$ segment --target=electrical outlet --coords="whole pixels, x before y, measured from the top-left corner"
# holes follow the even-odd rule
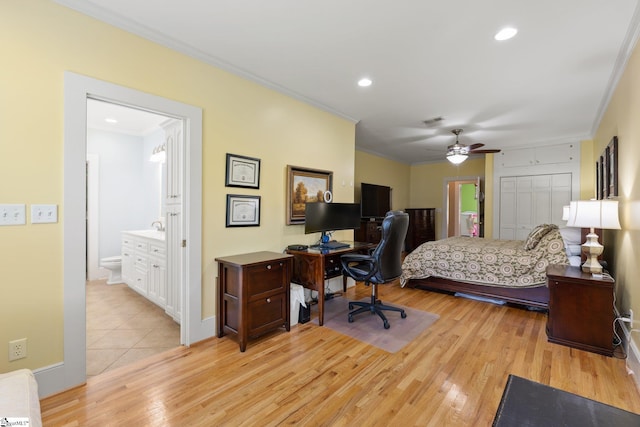
[[[28,357],[27,356],[27,338],[21,338],[23,339],[14,340],[9,342],[9,361],[12,361]]]

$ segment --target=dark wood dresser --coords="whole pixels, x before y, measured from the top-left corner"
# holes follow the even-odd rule
[[[381,228],[382,220],[362,220],[360,226],[360,228],[355,230],[355,234],[354,235],[355,241],[360,242],[370,243],[377,244],[381,239]]]
[[[550,295],[547,328],[548,341],[609,356],[613,354],[614,287],[615,281],[609,278],[594,278],[591,273],[584,273],[581,268],[565,265],[552,265],[547,268],[547,281]]]
[[[218,263],[218,338],[228,333],[237,335],[241,352],[245,352],[247,340],[282,327],[290,331],[290,287],[293,256],[274,252],[257,252],[231,256],[215,258]]]
[[[405,241],[405,249],[407,252],[411,252],[421,244],[428,241],[435,241],[435,208],[408,208],[404,210],[409,216],[409,226]]]

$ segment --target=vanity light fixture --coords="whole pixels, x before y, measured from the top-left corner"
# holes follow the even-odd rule
[[[149,161],[154,162],[164,163],[166,160],[166,148],[165,144],[160,144],[162,145],[159,145],[153,149],[152,154],[149,160]]]

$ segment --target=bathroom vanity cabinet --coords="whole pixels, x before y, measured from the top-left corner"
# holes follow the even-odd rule
[[[128,231],[122,232],[122,279],[128,286],[166,311],[179,324],[179,314],[172,308],[176,305],[169,303],[168,296],[174,294],[167,280],[166,246],[164,238],[164,232],[157,232],[153,230],[144,230],[140,231]]]

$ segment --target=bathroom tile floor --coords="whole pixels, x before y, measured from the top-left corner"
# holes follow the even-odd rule
[[[87,331],[87,374],[88,378],[180,345],[180,326],[159,307],[134,291],[125,284],[106,285],[106,280],[87,281],[86,295]]]

